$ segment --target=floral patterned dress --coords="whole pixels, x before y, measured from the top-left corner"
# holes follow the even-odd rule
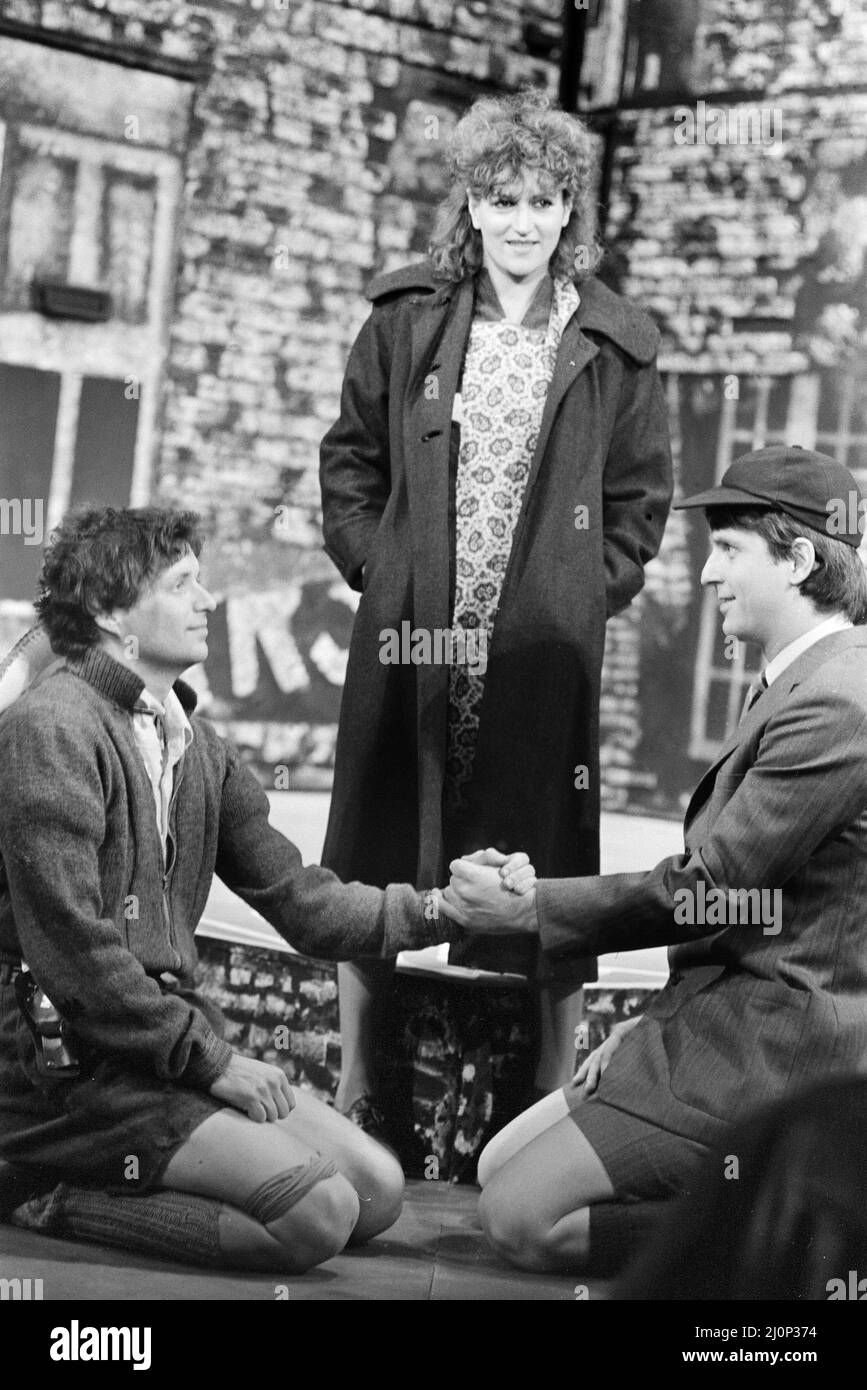
[[[572,282],[543,280],[521,324],[506,320],[487,273],[482,271],[455,416],[462,430],[456,482],[456,513],[455,598],[452,627],[458,630],[476,629],[484,637],[467,650],[490,653],[501,592],[562,332],[579,304],[579,293]],[[462,792],[472,773],[485,678],[485,660],[451,665],[446,768],[446,806],[457,813],[463,806]]]

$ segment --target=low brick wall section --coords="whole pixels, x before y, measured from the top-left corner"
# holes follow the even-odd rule
[[[402,1118],[398,1147],[407,1175],[458,1182],[474,1182],[477,1158],[487,1140],[526,1106],[532,1084],[535,1060],[532,1047],[534,1002],[530,990],[514,983],[496,986],[395,972],[391,1004],[377,1043],[384,1094],[392,1111]],[[200,988],[224,1011],[229,1041],[240,1051],[281,1065],[294,1085],[303,1086],[327,1102],[333,1101],[342,1062],[335,963],[200,937]],[[598,1046],[615,1022],[639,1014],[653,990],[588,988],[585,992],[585,1031],[580,1041],[590,1048]]]

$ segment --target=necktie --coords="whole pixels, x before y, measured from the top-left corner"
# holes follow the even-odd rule
[[[752,682],[748,688],[745,699],[741,717],[743,718],[746,714],[753,706],[768,687],[768,683],[763,671],[758,678]]]

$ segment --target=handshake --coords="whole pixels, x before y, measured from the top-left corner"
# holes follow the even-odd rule
[[[526,853],[503,854],[491,848],[452,861],[450,867],[451,880],[448,887],[438,893],[439,909],[444,915],[470,932],[497,935],[538,932],[536,909],[536,874]]]

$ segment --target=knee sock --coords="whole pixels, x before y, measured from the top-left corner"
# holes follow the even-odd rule
[[[219,1201],[168,1189],[137,1195],[120,1195],[60,1183],[50,1192],[25,1202],[12,1213],[10,1220],[13,1225],[51,1236],[97,1243],[201,1266],[222,1267],[223,1263],[219,1237],[219,1216],[222,1205]]]
[[[672,1209],[672,1199],[630,1202],[616,1201],[599,1202],[589,1205],[589,1255],[584,1272],[592,1277],[607,1278],[620,1273],[634,1255],[656,1231],[662,1218]]]

